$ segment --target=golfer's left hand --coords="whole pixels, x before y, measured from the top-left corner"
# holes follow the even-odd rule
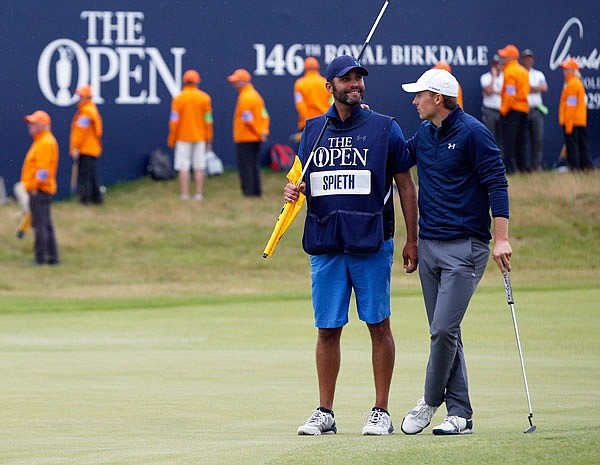
[[[495,241],[494,244],[492,253],[493,259],[496,263],[502,273],[511,271],[510,261],[512,254],[512,249],[510,243],[507,241]]]

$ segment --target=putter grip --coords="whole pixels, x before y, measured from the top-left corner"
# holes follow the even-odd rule
[[[506,291],[506,295],[508,304],[514,304],[512,289],[509,272],[504,272],[506,273],[503,273],[504,286]]]

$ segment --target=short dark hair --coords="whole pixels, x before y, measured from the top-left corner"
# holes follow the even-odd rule
[[[439,95],[441,95],[443,99],[443,107],[449,110],[452,110],[457,106],[458,102],[458,98],[445,95],[437,93],[432,91],[428,91],[432,96]]]
[[[444,107],[449,110],[453,110],[458,104],[458,98],[444,95],[442,95],[443,97],[444,103]]]

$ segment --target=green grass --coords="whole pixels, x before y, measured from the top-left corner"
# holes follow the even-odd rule
[[[32,233],[19,241],[14,236],[19,214],[14,204],[0,208],[0,270],[4,279],[0,280],[0,296],[89,298],[117,297],[122,298],[190,297],[224,295],[307,294],[309,287],[308,261],[300,246],[303,212],[291,226],[271,258],[262,260],[262,253],[282,205],[282,187],[286,181],[283,173],[264,172],[264,196],[258,200],[241,197],[236,172],[227,172],[224,176],[207,179],[204,203],[179,201],[177,181],[157,182],[147,179],[110,187],[105,206],[84,208],[73,200],[54,203],[53,212],[62,262],[61,267],[34,269],[22,265],[32,258]],[[511,242],[513,247],[514,281],[524,287],[587,286],[597,284],[600,266],[600,176],[598,172],[588,175],[538,173],[528,176],[515,176],[510,179],[511,216]],[[398,265],[394,271],[394,285],[399,288],[419,289],[418,276],[407,276]],[[404,231],[402,216],[398,213],[396,257],[399,261]],[[498,276],[488,271],[481,285],[497,287]]]
[[[0,462],[4,464],[188,464],[236,463],[277,464],[358,463],[438,463],[449,459],[466,464],[555,463],[595,463],[600,452],[600,426],[597,419],[600,357],[600,343],[596,336],[598,291],[524,291],[515,294],[537,430],[533,435],[524,435],[528,412],[509,310],[501,290],[478,293],[464,326],[476,430],[471,438],[437,438],[427,434],[411,437],[398,434],[388,438],[362,438],[359,431],[373,400],[368,334],[354,316],[343,337],[343,361],[336,401],[338,436],[316,438],[295,436],[295,430],[315,406],[314,335],[309,299],[243,302],[237,300],[150,308],[66,310],[35,313],[8,313],[0,316],[1,379],[0,384],[3,433]],[[397,345],[397,359],[390,409],[397,426],[421,393],[427,346],[422,304],[418,295],[395,296],[393,324]],[[577,307],[576,316],[566,309]]]
[[[282,174],[265,173],[265,196],[258,200],[241,199],[235,174],[208,179],[204,204],[179,202],[176,182],[158,183],[142,180],[110,188],[105,207],[85,209],[72,201],[55,203],[53,210],[63,262],[59,267],[30,267],[22,264],[31,257],[31,234],[21,241],[13,238],[18,213],[14,204],[0,208],[0,273],[0,410],[1,414],[0,463],[10,465],[262,464],[373,463],[433,464],[448,462],[471,464],[594,464],[600,455],[600,423],[596,413],[600,406],[600,364],[598,267],[600,260],[600,177],[545,173],[511,178],[513,274],[515,300],[537,431],[525,436],[528,411],[510,312],[498,272],[491,263],[467,315],[463,328],[476,433],[470,437],[438,438],[427,432],[418,436],[362,437],[359,431],[374,399],[368,333],[353,313],[343,336],[342,366],[335,403],[339,435],[313,438],[294,435],[317,402],[313,328],[307,258],[300,249],[301,221],[297,221],[269,260],[259,258],[281,204]],[[396,428],[421,393],[428,348],[427,328],[417,275],[405,275],[397,265],[393,278],[393,324],[397,353],[390,408]],[[445,413],[440,410],[433,421],[440,421]]]

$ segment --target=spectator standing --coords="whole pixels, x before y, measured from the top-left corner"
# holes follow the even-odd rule
[[[392,118],[361,107],[365,86],[363,78],[369,73],[353,57],[345,55],[334,59],[326,69],[327,90],[334,98],[334,103],[325,115],[308,120],[301,141],[298,155],[306,170],[305,178],[299,187],[290,182],[284,189],[285,202],[296,202],[299,190],[305,193],[308,207],[304,230],[303,247],[310,256],[314,318],[317,329],[316,360],[319,389],[319,406],[297,431],[300,435],[317,435],[337,432],[333,409],[335,389],[341,361],[340,341],[343,329],[347,323],[351,292],[355,295],[359,318],[366,323],[371,337],[372,359],[375,390],[375,402],[362,430],[362,435],[387,435],[394,431],[388,408],[389,391],[394,367],[395,346],[390,324],[390,283],[394,246],[394,208],[392,182],[397,186],[407,231],[407,240],[402,253],[406,272],[413,272],[417,266],[417,217],[416,190],[409,167],[412,163],[406,152],[404,136],[397,122]],[[309,156],[326,121],[327,126],[317,150],[320,156]]]
[[[59,157],[59,151],[57,142],[51,131],[51,120],[49,115],[44,111],[39,110],[23,118],[28,124],[28,130],[33,142],[26,155],[23,163],[20,181],[29,195],[29,206],[32,217],[32,224],[35,231],[34,248],[34,263],[38,265],[48,264],[55,265],[59,263],[59,256],[50,207],[52,199],[57,190],[56,175]]]
[[[331,96],[326,88],[326,80],[319,72],[319,63],[317,59],[313,57],[307,57],[304,62],[304,75],[296,80],[294,87],[294,99],[296,108],[298,115],[298,127],[299,131],[303,131],[306,124],[306,120],[313,117],[325,114],[333,102]]]
[[[422,122],[416,133],[407,143],[407,150],[417,165],[419,185],[419,272],[430,332],[430,353],[426,371],[424,395],[403,420],[401,430],[407,434],[417,434],[429,425],[437,408],[446,402],[447,414],[443,423],[433,428],[433,434],[442,435],[470,434],[473,430],[472,409],[469,398],[466,366],[462,343],[461,324],[471,298],[485,270],[489,256],[490,226],[490,209],[494,225],[493,257],[502,272],[510,270],[511,247],[508,241],[508,184],[499,149],[491,134],[481,122],[465,112],[457,105],[458,83],[452,75],[444,70],[432,70],[426,72],[414,83],[402,85],[404,91],[417,93],[413,101]]]
[[[513,173],[517,171],[526,172],[530,171],[527,152],[527,117],[529,110],[528,98],[529,92],[529,78],[527,69],[518,63],[519,52],[516,46],[510,44],[497,51],[502,60],[504,76],[501,97],[502,101],[500,110],[501,118],[503,152],[507,173]]]
[[[593,165],[590,153],[587,144],[587,108],[585,98],[585,89],[580,78],[578,62],[573,58],[569,58],[560,65],[563,70],[565,82],[560,98],[559,111],[559,124],[563,127],[567,158],[567,162],[570,170],[576,171],[585,170],[593,170]]]
[[[260,173],[260,152],[261,142],[266,142],[269,132],[270,119],[263,98],[253,86],[250,73],[244,69],[236,69],[227,79],[238,92],[238,96],[233,119],[233,140],[236,145],[238,171],[242,193],[249,197],[260,197],[262,193]]]
[[[548,88],[545,76],[542,72],[533,67],[535,59],[534,54],[530,49],[526,49],[521,52],[521,63],[529,71],[529,78],[530,92],[528,96],[529,111],[527,121],[530,151],[530,166],[532,171],[537,171],[542,170],[543,154],[544,118],[548,113],[548,109],[543,103],[542,93],[547,92]]]
[[[501,149],[502,146],[501,118],[500,111],[502,100],[501,96],[503,85],[503,79],[504,77],[501,64],[501,59],[499,55],[494,55],[490,65],[490,70],[479,77],[482,91],[482,120],[484,124],[494,137],[496,142]]]
[[[97,107],[92,100],[92,90],[90,85],[85,85],[76,90],[79,100],[76,113],[71,124],[70,143],[70,154],[74,163],[78,163],[79,191],[80,202],[85,205],[90,203],[101,204],[103,200],[97,175],[97,161],[102,153],[103,122]]]
[[[183,88],[181,93],[172,100],[169,127],[168,143],[169,147],[174,147],[174,167],[178,173],[180,184],[180,195],[182,200],[188,200],[190,195],[190,168],[194,172],[195,200],[200,202],[203,198],[203,184],[204,172],[207,164],[206,153],[211,150],[213,137],[213,121],[211,97],[205,92],[197,88],[202,79],[196,70],[190,69],[183,74]]]

